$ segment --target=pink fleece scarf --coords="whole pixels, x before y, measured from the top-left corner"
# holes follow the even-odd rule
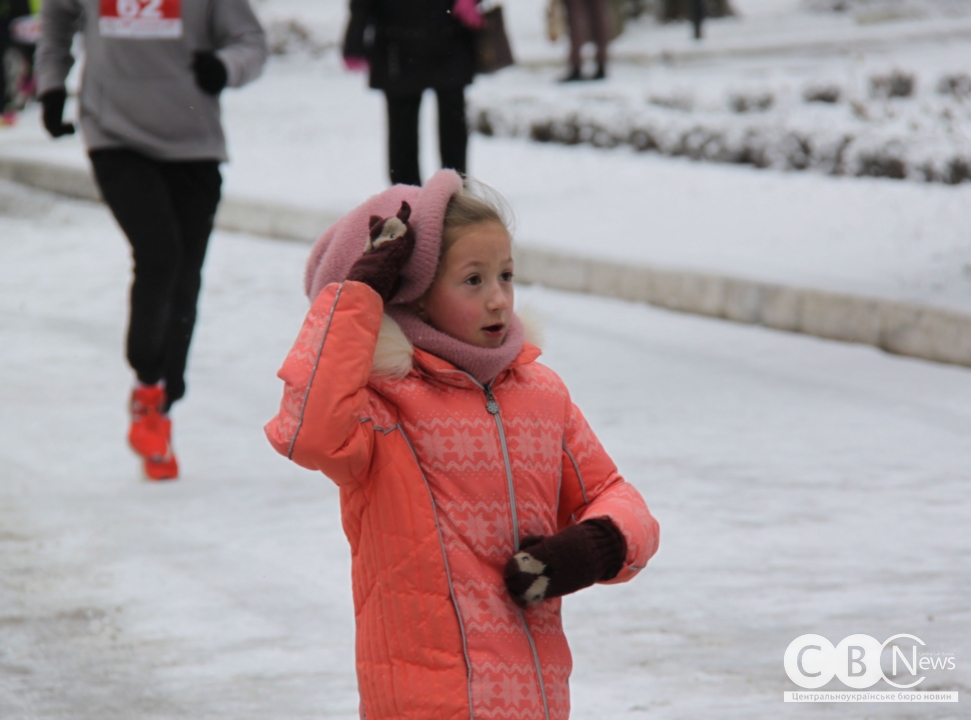
[[[436,329],[423,321],[413,312],[401,306],[385,307],[385,312],[396,321],[405,335],[412,344],[445,360],[468,373],[482,385],[486,385],[496,378],[500,372],[511,364],[522,350],[525,340],[525,330],[518,316],[513,314],[508,332],[501,346],[497,348],[485,348],[472,345],[457,339]]]

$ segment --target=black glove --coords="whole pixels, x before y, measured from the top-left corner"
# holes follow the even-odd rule
[[[570,594],[598,582],[614,578],[622,568],[627,553],[626,540],[614,523],[607,518],[594,518],[569,527],[551,536],[546,537],[528,536],[521,541],[519,552],[507,561],[504,573],[505,584],[515,603],[524,608],[546,599]]]
[[[217,95],[227,86],[228,76],[224,63],[212,51],[195,51],[192,66],[195,75],[197,84],[206,94]]]
[[[67,95],[64,88],[47,91],[40,97],[43,107],[43,124],[50,135],[55,138],[76,133],[73,123],[63,123],[63,113]]]
[[[397,292],[401,285],[400,272],[411,256],[415,245],[415,233],[408,221],[412,210],[407,202],[403,201],[396,216],[390,218],[370,217],[370,233],[364,253],[355,263],[349,271],[347,279],[367,284],[381,296],[385,303],[389,302]]]

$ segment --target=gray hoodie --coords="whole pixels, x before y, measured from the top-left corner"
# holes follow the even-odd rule
[[[226,67],[229,87],[239,87],[259,77],[267,56],[264,32],[246,0],[44,0],[41,12],[41,35],[35,63],[39,94],[63,87],[72,64],[71,45],[75,32],[84,32],[85,67],[82,80],[80,121],[88,150],[125,147],[161,160],[227,159],[218,98],[207,94],[198,87],[191,67],[194,51],[213,50]]]

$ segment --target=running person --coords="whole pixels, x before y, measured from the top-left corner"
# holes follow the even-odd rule
[[[179,467],[172,452],[169,408],[184,395],[186,360],[195,321],[203,262],[221,191],[220,163],[227,160],[218,96],[225,87],[239,87],[260,76],[267,54],[263,30],[246,0],[44,0],[41,36],[36,59],[36,71],[45,127],[54,138],[74,132],[74,125],[64,122],[65,80],[74,61],[70,50],[75,31],[84,33],[85,63],[80,100],[80,124],[100,191],[132,246],[134,269],[126,355],[138,379],[131,397],[130,445],[145,459],[146,474],[152,479],[175,479]]]

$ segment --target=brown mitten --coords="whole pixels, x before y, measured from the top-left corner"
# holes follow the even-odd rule
[[[370,217],[370,231],[364,254],[354,264],[348,274],[347,279],[364,283],[373,288],[383,299],[386,304],[393,298],[400,286],[400,272],[412,254],[415,244],[415,232],[408,222],[411,212],[409,204],[403,201],[396,216],[388,218]]]
[[[606,518],[594,518],[569,527],[551,536],[545,537],[528,536],[521,541],[519,552],[509,559],[505,567],[504,577],[507,588],[516,604],[524,608],[549,598],[570,594],[600,581],[612,579],[622,569],[627,550],[625,539],[614,523]]]

